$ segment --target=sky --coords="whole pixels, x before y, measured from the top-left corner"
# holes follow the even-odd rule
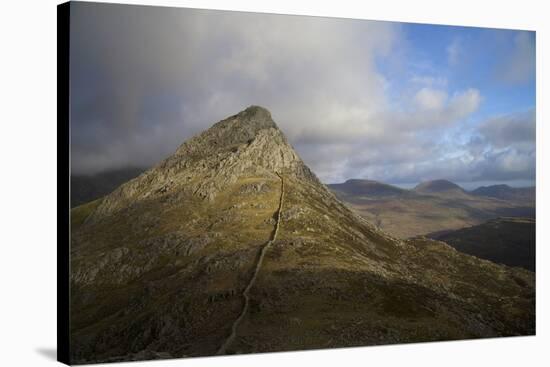
[[[71,164],[73,174],[91,174],[124,167],[149,167],[172,154],[185,140],[251,105],[265,106],[307,165],[326,183],[342,182],[351,178],[365,178],[403,186],[434,179],[449,179],[467,188],[496,183],[522,186],[535,185],[535,32],[329,18],[74,2],[71,9]]]

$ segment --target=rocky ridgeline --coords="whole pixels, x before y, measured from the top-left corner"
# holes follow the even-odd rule
[[[174,154],[143,174],[123,185],[106,197],[91,218],[99,218],[144,200],[154,200],[161,196],[185,192],[209,201],[213,200],[220,191],[237,181],[241,177],[264,176],[276,178],[276,172],[321,186],[320,182],[299,157],[272,119],[269,111],[261,107],[251,106],[243,111],[219,122],[204,132],[192,138],[180,146]]]

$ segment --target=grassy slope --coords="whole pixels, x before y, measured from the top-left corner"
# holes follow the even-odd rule
[[[322,201],[315,201],[315,195],[306,193],[311,202],[319,211],[306,213],[306,226],[299,220],[288,220],[281,225],[280,239],[268,255],[254,295],[256,300],[249,319],[244,325],[240,343],[235,346],[234,352],[244,352],[333,347],[472,338],[502,335],[512,335],[534,329],[534,293],[526,284],[533,286],[534,279],[529,272],[509,273],[508,269],[457,252],[444,243],[427,240],[411,240],[401,245],[374,232],[347,232],[329,223],[323,214],[329,211],[336,212],[335,208],[325,207]],[[303,207],[304,197],[289,182],[287,210],[292,210],[293,205]],[[364,237],[367,245],[358,245],[357,237]],[[505,320],[508,326],[501,329],[494,326]],[[507,297],[520,294],[521,303]],[[342,215],[341,220],[352,219]]]
[[[320,188],[287,179],[285,204],[278,239],[270,249],[251,295],[251,309],[239,330],[239,337],[228,353],[301,349],[529,334],[534,333],[534,276],[530,273],[501,267],[457,252],[443,243],[426,240],[400,242],[379,232],[322,192]],[[83,224],[74,234],[72,265],[75,272],[72,284],[72,333],[77,361],[126,359],[143,350],[167,352],[172,356],[213,355],[226,337],[242,306],[241,292],[250,276],[255,257],[272,230],[279,195],[277,178],[249,177],[228,188],[213,202],[200,201],[186,195],[176,196],[130,208],[102,221]],[[265,180],[267,189],[249,194],[244,188]],[[189,253],[189,245],[206,239],[206,244]]]
[[[99,359],[141,350],[148,346],[158,349],[187,354],[213,354],[225,332],[220,326],[229,324],[241,301],[234,294],[244,284],[260,245],[267,240],[272,229],[271,219],[277,205],[277,192],[278,178],[268,183],[268,191],[256,196],[253,202],[247,200],[247,195],[239,194],[239,188],[259,180],[250,177],[220,195],[213,207],[201,201],[189,197],[183,198],[181,205],[173,207],[163,207],[162,203],[146,203],[125,213],[120,213],[108,221],[88,224],[74,234],[72,265],[76,276],[72,284],[72,333],[75,343],[75,357],[88,359],[91,354],[96,354]],[[161,345],[151,346],[158,337],[159,324],[170,322],[170,328],[182,328],[183,334],[174,339],[170,348]],[[205,238],[209,241],[204,247],[190,254],[186,250],[186,244]],[[227,298],[228,294],[233,294],[223,309],[217,309],[213,300]],[[99,343],[120,344],[118,348],[108,347],[108,352],[95,347]],[[123,334],[118,342],[109,333],[114,327]],[[164,320],[163,311],[170,315],[179,315],[178,320]],[[121,249],[128,249],[120,258]],[[197,341],[189,347],[190,339]],[[94,279],[85,279],[96,273]],[[150,335],[142,334],[147,329]]]
[[[98,199],[82,205],[81,205],[71,209],[71,230],[76,231],[84,222],[91,213],[98,207],[101,202],[101,199]]]

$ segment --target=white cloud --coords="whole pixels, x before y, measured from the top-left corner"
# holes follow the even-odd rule
[[[383,142],[368,143],[356,146],[353,150],[362,154],[348,154],[349,158],[337,173],[336,177],[331,182],[341,181],[345,178],[354,177],[370,178],[393,183],[413,183],[425,180],[442,178],[460,182],[474,182],[478,181],[495,182],[515,182],[519,180],[526,184],[535,179],[535,115],[533,109],[525,111],[491,118],[482,122],[472,131],[457,130],[456,135],[446,136],[445,130],[439,130],[432,128],[424,130],[418,129],[413,130],[389,128],[396,140],[390,144]],[[477,93],[471,91],[462,93],[455,104],[465,106],[464,111],[471,109],[477,99]],[[470,139],[464,142],[463,137],[471,135]]]
[[[427,110],[437,110],[443,108],[447,100],[448,96],[445,91],[424,87],[417,92],[415,96],[415,101],[420,109]]]
[[[456,92],[450,97],[447,91],[440,89],[436,89],[425,87],[417,91],[414,95],[413,99],[414,103],[403,111],[394,112],[389,110],[387,119],[394,120],[398,120],[397,124],[402,128],[415,129],[432,129],[451,125],[467,117],[476,111],[479,107],[482,101],[482,97],[478,89],[470,88],[460,92]]]
[[[465,91],[456,94],[452,97],[450,102],[448,111],[450,116],[455,120],[463,118],[467,116],[476,111],[479,107],[482,100],[482,97],[478,89],[470,88]]]

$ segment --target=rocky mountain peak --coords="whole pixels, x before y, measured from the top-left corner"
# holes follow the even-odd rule
[[[271,128],[269,127],[277,128],[277,127],[271,116],[271,113],[265,108],[257,105],[253,105],[238,113],[238,114],[232,117],[243,123],[256,126],[263,128]]]
[[[140,176],[122,186],[106,197],[97,213],[108,213],[143,200],[150,200],[157,197],[185,192],[210,201],[215,199],[219,192],[243,177],[276,177],[277,173],[297,178],[306,182],[324,187],[310,169],[306,166],[273,120],[268,110],[258,106],[250,106],[244,110],[217,123],[203,132],[193,137],[181,145],[174,154]]]
[[[180,146],[176,152],[176,155],[207,154],[212,151],[217,151],[227,149],[232,149],[241,144],[250,144],[262,131],[270,129],[280,130],[272,119],[270,112],[265,108],[258,106],[251,106],[237,114],[220,121],[207,130],[189,140]]]

